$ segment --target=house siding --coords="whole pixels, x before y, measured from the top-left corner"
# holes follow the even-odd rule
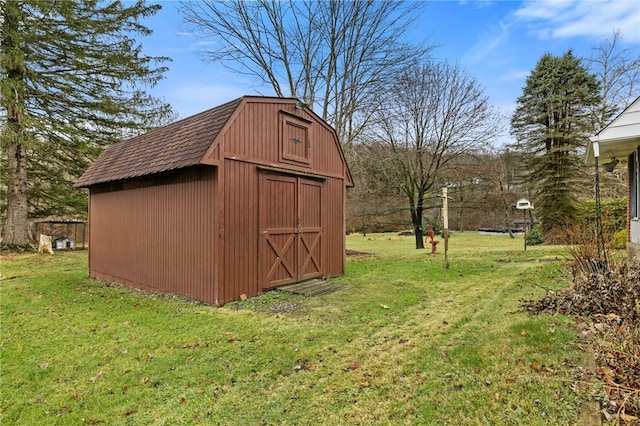
[[[640,200],[638,199],[640,175],[640,161],[637,160],[640,158],[640,147],[628,157],[628,167],[627,174],[628,178],[627,211],[627,257],[630,259],[635,258],[640,259],[640,224],[638,208],[640,204]]]

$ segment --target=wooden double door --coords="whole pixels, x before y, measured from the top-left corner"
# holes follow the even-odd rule
[[[309,279],[323,275],[322,260],[322,193],[323,181],[297,176],[282,175],[269,172],[262,172],[260,177],[259,222],[259,270],[261,286],[265,289]]]

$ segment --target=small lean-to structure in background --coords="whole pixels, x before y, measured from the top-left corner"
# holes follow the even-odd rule
[[[45,235],[51,237],[52,248],[58,250],[66,250],[79,248],[85,249],[88,235],[87,224],[85,220],[56,218],[48,218],[35,222],[35,241],[40,241],[40,236]]]
[[[345,210],[346,188],[354,185],[335,131],[297,99],[246,96],[201,113],[109,147],[77,182],[75,186],[89,188],[89,276],[155,291],[176,294],[214,305],[220,305],[247,296],[254,296],[272,288],[309,279],[343,274],[345,267]]]

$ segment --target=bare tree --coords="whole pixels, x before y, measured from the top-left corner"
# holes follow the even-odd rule
[[[454,159],[466,153],[486,149],[500,132],[499,114],[490,104],[478,82],[458,66],[445,63],[428,62],[423,65],[414,65],[398,75],[397,80],[379,100],[379,107],[374,116],[374,133],[370,136],[373,143],[383,145],[385,153],[380,159],[380,168],[384,171],[387,182],[402,191],[408,201],[416,242],[416,248],[424,248],[422,218],[426,199],[431,191],[445,184],[442,174]]]
[[[380,171],[380,155],[375,146],[356,143],[351,147],[345,150],[345,155],[350,167],[350,171],[356,183],[355,187],[350,189],[347,194],[347,228],[351,231],[359,231],[365,234],[369,232],[385,232],[403,230],[407,230],[406,204],[403,197],[396,188],[389,187],[382,177]]]
[[[615,30],[610,39],[607,39],[598,46],[593,48],[591,56],[584,61],[588,68],[596,76],[600,83],[601,93],[601,103],[595,106],[594,113],[596,124],[596,131],[601,130],[620,112],[640,95],[640,55],[637,50],[626,49],[621,47],[622,41],[621,31]],[[626,168],[618,168],[612,172],[600,175],[601,194],[603,198],[621,198],[626,196],[627,186],[627,173]],[[594,196],[589,192],[590,197]]]
[[[592,49],[592,55],[585,60],[586,67],[590,73],[595,75],[600,83],[601,91],[601,103],[596,106],[596,118],[598,129],[603,128],[612,118],[640,95],[640,56],[636,50],[624,49],[620,47],[622,36],[620,30],[615,30],[611,39],[607,39],[597,47]]]
[[[195,2],[182,2],[180,11],[186,23],[200,37],[214,41],[213,46],[201,52],[205,59],[220,62],[232,70],[252,76],[280,97],[291,96],[301,99],[334,127],[344,145],[349,145],[357,138],[370,119],[372,95],[394,78],[397,70],[411,61],[424,56],[430,51],[429,47],[404,43],[403,36],[416,16],[414,5],[400,1],[371,1],[367,0],[333,1],[301,0],[277,1],[262,0],[252,1],[233,0],[227,1],[203,0]]]

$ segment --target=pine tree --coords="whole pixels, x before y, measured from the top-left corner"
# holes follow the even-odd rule
[[[72,183],[107,145],[172,117],[171,107],[146,94],[144,89],[152,86],[162,79],[166,68],[161,64],[169,58],[145,56],[133,35],[148,35],[150,30],[138,22],[141,18],[153,15],[160,9],[160,5],[147,5],[142,1],[124,6],[120,1],[106,2],[95,0],[53,1],[25,0],[7,0],[0,4],[1,35],[0,72],[0,144],[2,155],[3,192],[6,192],[4,242],[10,245],[25,246],[28,242],[28,216],[86,212],[86,194],[72,188]]]
[[[541,221],[546,241],[558,241],[576,213],[576,199],[577,189],[589,181],[579,155],[594,130],[594,123],[590,114],[594,106],[600,101],[599,84],[595,76],[588,73],[570,50],[561,57],[555,57],[549,54],[543,55],[527,79],[522,96],[518,98],[517,107],[511,119],[511,132],[518,142],[513,147],[522,154],[526,174],[525,179],[532,189],[536,214]]]

